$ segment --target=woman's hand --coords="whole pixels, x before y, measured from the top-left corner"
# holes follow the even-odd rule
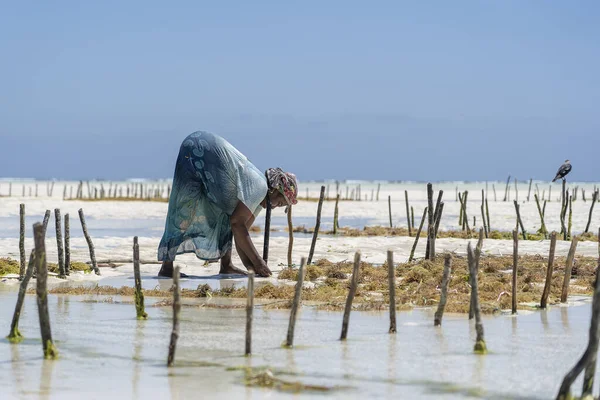
[[[264,260],[260,259],[259,263],[258,264],[254,264],[252,268],[253,268],[256,275],[260,277],[268,277],[272,275],[272,273]]]
[[[248,227],[254,219],[253,215],[247,207],[240,201],[230,218],[231,228],[238,253],[246,268],[254,270],[257,276],[264,277],[272,276],[272,274],[266,263],[258,253],[252,242],[248,231]]]

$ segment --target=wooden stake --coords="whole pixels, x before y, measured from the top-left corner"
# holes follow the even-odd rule
[[[336,235],[339,227],[338,217],[339,219],[339,208],[338,208],[340,196],[339,193],[336,196],[336,200],[334,213],[333,230],[333,234]]]
[[[488,201],[487,196],[485,200],[486,215],[487,223],[488,233],[491,232],[492,229],[491,229],[489,213]]]
[[[66,273],[64,257],[64,253],[62,233],[62,220],[60,210],[58,208],[54,210],[55,216],[55,226],[57,246],[58,261],[59,273],[59,278],[66,278]]]
[[[437,199],[436,204],[433,215],[433,227],[430,233],[428,229],[428,244],[427,246],[426,259],[428,255],[430,260],[435,260],[435,245],[437,233],[437,229],[441,220],[443,190],[439,190]]]
[[[447,295],[450,279],[452,259],[452,255],[448,252],[445,256],[444,267],[441,289],[440,301],[436,312],[434,318],[434,326],[441,326],[444,311],[447,300]]]
[[[509,188],[510,180],[511,176],[509,175],[506,183],[505,194],[503,201],[506,202],[508,199]]]
[[[513,315],[517,313],[517,286],[518,252],[518,231],[513,229],[513,263],[512,286],[512,313]]]
[[[405,197],[406,211],[407,219],[408,231],[409,237],[412,236],[411,222],[410,221],[409,206],[408,193],[406,189],[405,191]]]
[[[295,288],[295,292],[291,310],[286,341],[286,347],[291,347],[293,346],[295,327],[297,315],[297,311],[300,305],[301,299],[301,294],[306,271],[305,268],[306,262],[306,258],[302,256],[300,267],[298,271],[298,277],[297,282]]]
[[[517,183],[517,179],[515,176],[514,180],[515,188],[515,199],[518,203],[518,190]]]
[[[38,310],[43,349],[45,359],[54,359],[58,357],[58,352],[53,343],[52,339],[50,321],[48,309],[47,294],[47,276],[48,272],[47,267],[45,247],[45,232],[42,224],[36,222],[33,226],[35,245],[36,288]]]
[[[393,228],[392,219],[391,199],[391,196],[388,196],[388,200],[389,218],[389,222],[390,228]]]
[[[354,265],[350,288],[346,302],[343,318],[343,322],[341,336],[340,340],[346,340],[347,336],[349,321],[350,314],[352,306],[353,299],[358,285],[358,278],[361,256],[360,251],[355,253]]]
[[[415,238],[408,261],[410,262],[414,259],[414,255],[419,239],[423,226],[425,218],[427,214],[428,208],[427,210],[427,206],[424,210],[422,218],[418,229]]]
[[[574,398],[570,394],[570,387],[585,368],[587,368],[584,379],[582,399],[586,396],[591,396],[591,392],[593,388],[593,380],[600,338],[600,325],[599,321],[600,311],[600,279],[596,279],[592,305],[592,314],[589,335],[588,345],[583,355],[573,368],[565,375],[557,396],[556,400],[566,400]],[[599,270],[600,268],[600,260],[599,262]]]
[[[517,221],[521,229],[524,241],[525,240],[527,240],[527,234],[524,228],[520,213],[520,205],[516,202],[518,201],[514,200],[514,206],[516,211],[517,217]]]
[[[527,199],[528,203],[530,201],[530,197],[532,186],[532,180],[530,177],[529,187]]]
[[[599,192],[598,191],[594,191],[592,201],[589,213],[588,221],[586,225],[585,233],[588,233],[589,231],[590,226],[592,218],[593,210],[595,205],[597,201]]]
[[[170,340],[167,366],[172,367],[174,363],[176,348],[180,332],[180,324],[179,319],[181,307],[179,278],[180,280],[180,266],[175,266],[173,273],[173,326]],[[254,274],[251,271],[250,274]]]
[[[288,233],[288,250],[287,254],[288,268],[292,268],[292,254],[294,238],[293,233],[292,211],[291,205],[288,209],[287,213]]]
[[[252,330],[253,315],[254,299],[254,279],[255,275],[253,271],[249,271],[248,276],[247,298],[246,313],[246,329],[245,352],[246,357],[251,354]]]
[[[476,265],[475,256],[470,242],[467,249],[468,255],[468,261],[472,284],[472,295],[474,306],[474,310],[476,322],[476,342],[474,348],[474,352],[478,354],[487,354],[487,349],[484,337],[484,331],[481,318],[481,313],[478,296],[478,283],[477,279],[478,269]]]
[[[35,265],[35,253],[32,249],[30,256],[28,265],[25,273],[20,284],[20,286],[17,300],[9,334],[6,338],[12,343],[19,343],[24,339],[18,328],[18,325],[23,306],[25,296],[27,289],[28,284],[33,274],[33,270]]]
[[[43,220],[43,223],[42,223],[44,231],[44,236],[45,236],[47,228],[47,227],[51,213],[51,211],[50,210],[46,210]]]
[[[133,239],[133,267],[134,271],[135,293],[136,319],[140,320],[142,319],[146,320],[148,316],[145,311],[144,298],[142,288],[140,268],[139,247],[138,241],[138,237],[136,235]],[[173,275],[174,279],[176,274],[179,278],[179,273],[175,274],[175,272]]]
[[[381,184],[379,182],[378,184],[376,198],[377,201],[379,201],[379,197],[380,189]]]
[[[266,205],[265,228],[264,232],[263,253],[263,260],[268,263],[269,250],[270,232],[271,216],[271,212],[272,208],[270,198],[267,194],[266,201]]]
[[[568,202],[569,206],[569,214],[568,221],[567,234],[567,238],[571,238],[572,220],[572,206],[573,196],[569,196]]]
[[[472,233],[471,232],[469,225],[468,220],[466,209],[466,205],[467,197],[468,192],[465,192],[465,195],[461,197],[459,193],[459,200],[461,200],[461,204],[463,215],[463,224],[466,228],[468,234]]]
[[[318,235],[320,227],[321,214],[323,202],[324,198],[325,186],[321,186],[321,188],[318,206],[317,212],[317,216],[315,228],[310,249],[307,264],[311,264],[314,253],[315,248]]]
[[[479,264],[480,258],[482,251],[483,242],[484,238],[483,229],[479,229],[479,238],[475,250],[475,266],[478,271],[479,269]],[[471,291],[470,303],[469,312],[469,321],[475,317],[475,302],[474,293],[475,292]],[[472,286],[471,278],[472,280],[472,276],[469,272],[469,278]]]
[[[555,255],[556,243],[557,236],[556,232],[552,232],[550,239],[550,247],[546,279],[544,288],[540,304],[540,309],[545,309],[547,305],[548,296],[549,296],[551,288],[553,271],[554,259]]]
[[[482,194],[481,213],[485,237],[488,238],[488,229],[485,216],[485,200],[484,191],[482,188]]]
[[[25,270],[26,258],[24,241],[25,243],[25,204],[21,203],[20,206],[20,232],[19,241],[20,263],[19,276],[19,280],[23,280],[26,271]]]
[[[65,262],[65,272],[68,277],[70,274],[71,261],[70,252],[70,222],[69,215],[67,212],[64,216],[64,225],[65,235],[64,240]]]
[[[567,257],[565,268],[565,273],[562,290],[561,299],[562,304],[567,302],[569,285],[571,277],[572,268],[574,260],[576,248],[578,243],[579,238],[576,236],[572,238],[572,239],[570,248]]]
[[[415,222],[414,215],[414,209],[412,205],[411,208],[411,227],[414,231]]]
[[[439,211],[438,209],[435,218],[435,224],[434,241],[437,240],[438,233],[440,224],[443,213],[444,206],[444,202],[442,202],[441,204],[440,202]]]
[[[97,265],[96,260],[94,246],[91,238],[87,230],[83,209],[80,208],[78,211],[80,220],[82,227],[83,232],[89,249],[90,257],[92,264],[92,268],[96,275],[100,275],[100,271]]]
[[[494,184],[492,185],[493,189],[494,196],[494,200],[496,203],[497,199],[495,186]]]
[[[434,233],[434,216],[433,195],[433,191],[432,184],[428,182],[427,186],[428,208],[428,228],[426,256],[426,259],[431,260],[435,260],[435,251],[432,237]]]
[[[393,257],[393,251],[389,250],[387,252],[388,276],[389,300],[390,324],[389,333],[396,333],[396,313],[395,290],[395,271]]]
[[[545,225],[544,217],[541,206],[540,205],[539,198],[537,194],[534,194],[534,196],[536,203],[541,222],[541,226],[540,231],[544,236],[546,238],[548,237],[548,233],[547,229]]]

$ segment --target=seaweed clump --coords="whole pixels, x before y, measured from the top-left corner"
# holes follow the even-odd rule
[[[18,261],[8,258],[0,258],[0,276],[1,276],[9,274],[19,274],[20,272],[20,266]]]

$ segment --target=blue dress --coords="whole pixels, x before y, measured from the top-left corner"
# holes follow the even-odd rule
[[[189,135],[182,143],[177,160],[165,226],[165,231],[158,249],[158,261],[174,261],[177,254],[194,252],[198,258],[205,260],[217,260],[232,248],[232,233],[230,223],[230,218],[239,201],[245,204],[256,217],[262,209],[261,203],[264,199],[268,190],[266,178],[249,160],[226,140],[215,134],[199,131]]]

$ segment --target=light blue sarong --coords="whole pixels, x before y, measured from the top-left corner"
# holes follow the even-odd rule
[[[267,194],[268,188],[265,176],[241,153],[226,140],[215,134],[199,131],[191,134],[183,141],[177,160],[169,203],[164,233],[158,249],[158,261],[173,261],[177,254],[194,252],[198,258],[205,260],[217,260],[232,248],[232,233],[229,219],[239,202],[244,203],[256,217],[263,208],[260,204]]]

